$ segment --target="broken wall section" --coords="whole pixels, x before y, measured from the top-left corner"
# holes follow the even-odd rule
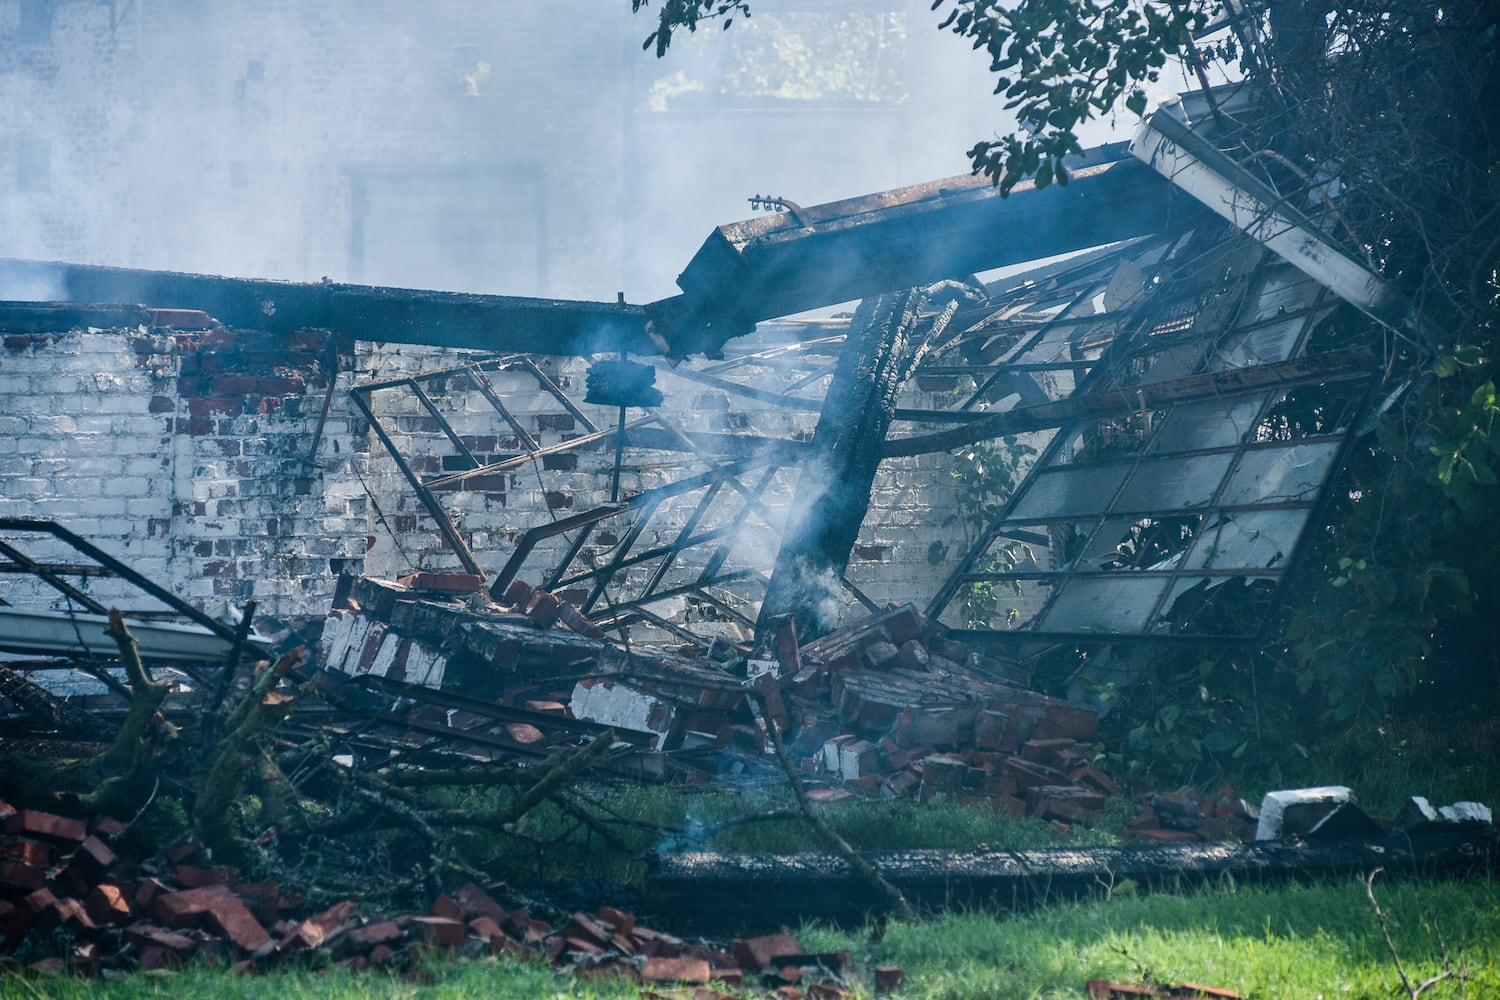
[[[330,413],[324,431],[331,445],[320,466],[307,461],[327,384],[325,334],[315,330],[289,338],[223,328],[193,331],[140,327],[117,329],[75,329],[59,333],[5,334],[0,358],[0,467],[6,486],[0,497],[0,516],[54,519],[201,608],[258,598],[264,613],[281,618],[322,610],[340,564],[364,553],[366,503],[349,463],[362,460],[364,432],[341,413]],[[27,576],[4,580],[6,600],[49,606],[59,595]],[[84,579],[84,589],[99,598],[118,597],[108,581]]]
[[[214,327],[205,315],[157,312],[159,325],[86,326],[46,332],[0,330],[0,516],[53,519],[200,607],[258,599],[260,616],[283,619],[324,614],[340,571],[395,578],[415,570],[457,570],[457,558],[349,398],[350,386],[468,363],[475,355],[452,350],[361,342],[342,345],[335,372],[327,332],[305,331],[288,336]],[[871,507],[848,576],[878,602],[933,593],[949,569],[928,559],[934,541],[961,552],[967,522],[945,453],[886,462],[875,484]],[[503,567],[525,529],[609,502],[613,442],[606,438],[439,496],[486,572]],[[817,415],[673,378],[662,368],[663,416],[686,429],[789,439],[810,432]],[[393,390],[373,393],[371,405],[403,455],[423,478],[443,473],[456,450],[413,395]],[[471,450],[486,456],[520,454],[513,431],[460,375],[427,390]],[[505,374],[491,382],[524,428],[545,448],[586,432],[533,378]],[[710,461],[681,452],[627,448],[621,488],[624,497],[704,470]],[[537,357],[538,364],[571,398],[582,400],[586,360]],[[11,603],[53,607],[59,595],[27,577],[6,573],[0,591]],[[789,504],[798,470],[785,468],[762,496],[775,521]],[[769,572],[776,533],[760,532],[743,551]],[[667,510],[648,536],[669,540],[691,508]],[[579,404],[604,429],[618,417],[612,408]],[[939,397],[912,386],[911,405],[929,405]],[[108,581],[85,580],[87,592],[109,596]],[[331,376],[336,389],[325,420],[322,411]]]

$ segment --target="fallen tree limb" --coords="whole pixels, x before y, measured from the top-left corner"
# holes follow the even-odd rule
[[[776,757],[787,777],[802,816],[850,869],[856,878],[870,887],[885,904],[884,909],[893,911],[906,920],[916,920],[916,913],[903,893],[883,877],[878,869],[858,852],[814,810],[798,773],[786,749],[778,728],[764,704],[758,691],[751,689],[747,693],[751,704],[770,737]]]

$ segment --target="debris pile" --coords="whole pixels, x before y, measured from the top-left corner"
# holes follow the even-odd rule
[[[738,939],[726,946],[685,940],[640,924],[633,914],[608,906],[547,921],[524,906],[506,907],[473,882],[438,896],[426,914],[366,915],[349,899],[315,910],[302,894],[271,881],[246,881],[235,867],[214,864],[189,834],[146,861],[121,855],[126,825],[106,815],[84,820],[0,805],[0,941],[11,954],[29,944],[27,971],[96,976],[112,970],[176,968],[191,960],[212,959],[246,974],[286,966],[409,971],[417,955],[428,952],[467,956],[508,955],[577,968],[589,977],[613,973],[649,985],[673,983],[796,989],[777,996],[833,999],[850,995],[845,988],[851,962],[848,952],[808,954],[791,934]],[[876,969],[877,983],[899,983],[900,969]]]

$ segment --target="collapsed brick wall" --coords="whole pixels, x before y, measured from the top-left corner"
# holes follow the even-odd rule
[[[414,570],[458,570],[459,561],[347,395],[350,385],[454,366],[470,358],[460,352],[363,342],[341,345],[333,401],[320,437],[315,438],[331,375],[327,333],[318,330],[285,337],[244,330],[172,331],[142,328],[0,335],[0,516],[54,519],[200,607],[258,599],[262,615],[277,620],[324,614],[340,571],[394,578]],[[947,570],[927,559],[933,541],[961,548],[968,521],[959,507],[945,455],[887,463],[848,574],[877,601],[920,599],[933,592]],[[608,502],[614,447],[607,439],[438,494],[486,572],[502,568],[526,528]],[[740,431],[785,437],[810,430],[817,416],[698,387],[670,394],[662,413],[694,430]],[[420,476],[452,471],[455,450],[413,394],[389,389],[372,395],[375,413]],[[425,387],[472,452],[492,458],[521,453],[519,440],[462,373]],[[501,373],[487,378],[532,435],[545,447],[582,433],[583,428],[528,376]],[[703,470],[702,461],[679,453],[627,450],[621,489],[625,497]],[[13,573],[0,581],[0,594],[17,604],[54,605],[56,593]],[[585,361],[542,357],[540,364],[574,399],[581,399]],[[744,537],[736,552],[768,571],[777,535],[763,527]],[[796,468],[787,468],[764,493],[764,502],[782,517],[795,489]],[[689,503],[668,510],[650,537],[666,542],[692,510]],[[630,525],[624,520],[601,529],[595,541],[602,556]],[[562,545],[540,548],[528,576],[536,583]],[[614,423],[613,408],[587,406],[586,413],[602,428]],[[86,587],[101,598],[118,593],[96,579]],[[73,556],[54,550],[48,557],[71,563]]]

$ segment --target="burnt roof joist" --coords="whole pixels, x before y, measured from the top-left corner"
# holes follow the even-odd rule
[[[1195,200],[1180,194],[1166,178],[1130,157],[1125,143],[1097,147],[1070,164],[1070,183],[1039,189],[1025,181],[1004,197],[988,178],[964,175],[720,226],[707,239],[677,279],[684,294],[650,304],[645,308],[673,356],[716,351],[728,340],[748,332],[756,322],[877,294],[1082,250],[1167,230],[1208,214]]]

